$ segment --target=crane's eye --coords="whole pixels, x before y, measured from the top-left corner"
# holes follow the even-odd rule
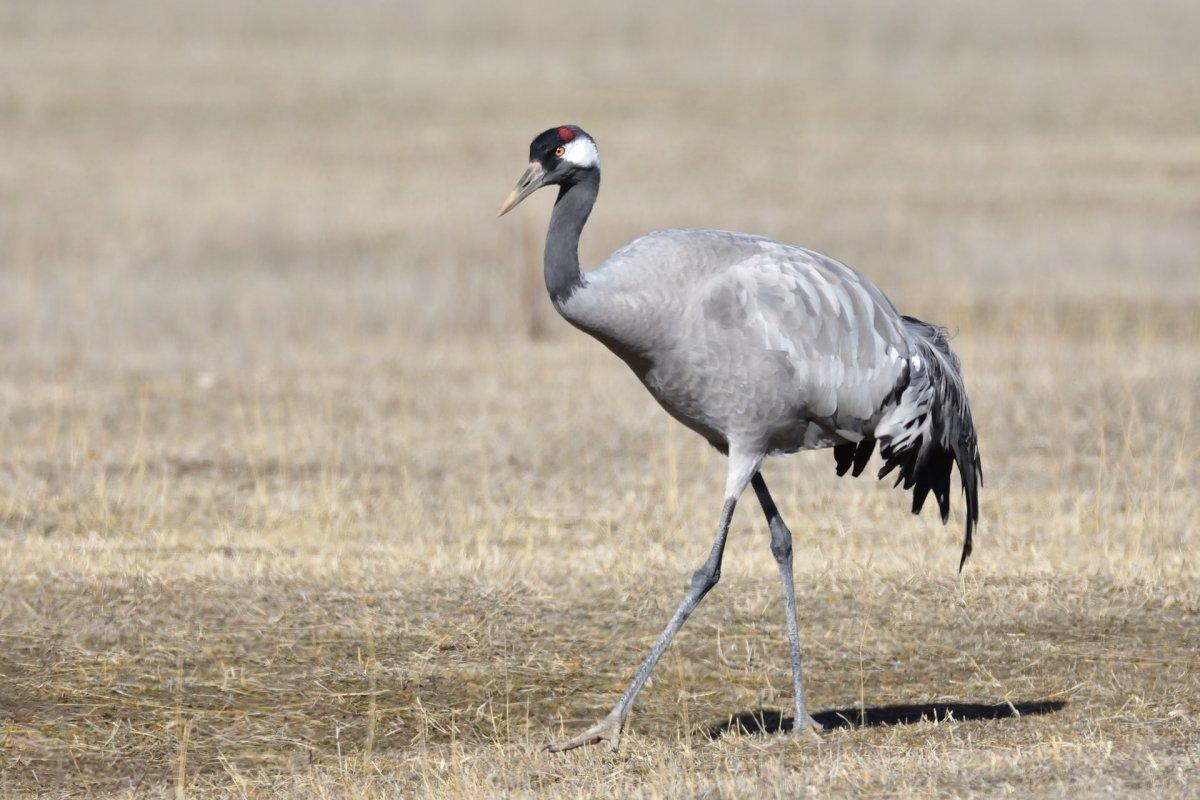
[[[566,147],[559,145],[555,150],[555,156],[560,158],[564,156],[566,151]]]

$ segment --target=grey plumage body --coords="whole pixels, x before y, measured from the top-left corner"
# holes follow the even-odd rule
[[[717,230],[666,230],[643,236],[613,254],[555,306],[565,318],[601,341],[626,362],[664,409],[719,450],[772,455],[831,447],[856,448],[882,440],[888,451],[938,446],[953,454],[963,470],[979,472],[973,427],[954,356],[949,352],[943,329],[901,315],[882,292],[853,269],[823,254],[757,236]],[[914,510],[919,511],[926,490],[936,490],[944,518],[948,510],[947,486],[939,473],[937,486],[905,485],[918,491]],[[969,503],[965,561],[975,516],[974,475],[964,481]],[[940,416],[940,430],[931,424]]]
[[[563,317],[598,338],[626,361],[666,411],[725,453],[732,442],[740,449],[778,454],[858,442],[871,433],[888,408],[886,403],[913,352],[912,336],[888,299],[850,268],[821,254],[754,236],[713,230],[666,230],[641,237],[612,255],[597,269],[585,275],[583,285],[558,305]]]
[[[819,253],[756,236],[716,230],[664,230],[638,238],[586,274],[578,268],[578,240],[599,191],[599,159],[593,140],[574,125],[545,131],[530,146],[530,164],[501,213],[547,182],[561,186],[547,235],[544,263],[547,290],[562,317],[603,343],[628,364],[656,400],[671,415],[728,456],[725,501],[709,558],[694,574],[684,599],[622,697],[606,718],[578,736],[550,748],[562,750],[602,741],[615,748],[631,705],[676,632],[717,581],[730,522],[737,499],[752,484],[766,516],[784,591],[795,700],[794,732],[819,730],[806,709],[792,578],[791,538],[759,470],[766,456],[833,447],[838,474],[860,474],[879,443],[883,476],[897,470],[897,483],[912,491],[914,514],[933,492],[944,522],[948,518],[951,468],[957,465],[966,500],[965,532],[961,566],[970,554],[981,471],[973,424],[957,361],[943,329],[900,314],[880,290],[848,266]]]

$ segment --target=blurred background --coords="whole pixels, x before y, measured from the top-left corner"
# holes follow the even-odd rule
[[[620,796],[647,781],[649,795],[768,795],[746,775],[773,775],[779,793],[965,794],[987,786],[1173,787],[1184,797],[1196,765],[1200,392],[1200,11],[1196,0],[1011,2],[383,2],[116,0],[0,0],[0,786],[38,791],[169,786],[287,794],[494,796],[548,784],[558,796]],[[603,153],[603,189],[581,245],[585,268],[639,234],[671,226],[741,229],[817,249],[858,268],[907,312],[950,327],[972,400],[987,481],[974,561],[956,580],[961,518],[908,517],[908,496],[868,479],[838,480],[827,452],[770,463],[767,471],[796,539],[799,601],[815,708],[950,699],[992,703],[1065,697],[1068,710],[1017,725],[853,732],[813,752],[733,742],[677,751],[698,724],[752,708],[786,708],[788,680],[773,565],[756,515],[740,509],[723,580],[642,697],[629,746],[644,766],[613,776],[599,762],[539,761],[535,750],[550,733],[590,720],[627,678],[707,544],[724,472],[717,455],[660,411],[621,362],[554,316],[541,281],[541,249],[552,191],[496,220],[537,132],[569,121],[591,132]]]
[[[375,335],[399,338],[536,330],[563,336],[563,326],[529,316],[546,311],[538,269],[545,208],[534,205],[512,220],[495,221],[494,209],[522,168],[529,139],[548,126],[576,121],[598,138],[604,159],[604,190],[584,242],[583,262],[591,265],[635,235],[665,226],[720,227],[756,232],[829,252],[872,276],[904,308],[934,316],[951,302],[991,316],[1108,301],[1124,316],[1140,301],[1192,318],[1200,244],[1197,121],[1200,117],[1195,4],[1181,0],[1153,2],[874,3],[628,3],[584,10],[576,3],[117,2],[0,4],[0,186],[5,338],[41,357],[104,358],[121,351],[130,359],[249,355],[277,337],[341,336],[354,319],[378,325]]]

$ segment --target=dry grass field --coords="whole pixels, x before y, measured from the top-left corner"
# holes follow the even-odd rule
[[[0,795],[199,798],[988,796],[1200,796],[1200,47],[1200,5],[1192,2],[710,4],[73,2],[0,2]],[[909,516],[907,495],[871,479],[836,479],[828,452],[770,462],[766,471],[795,534],[798,599],[813,711],[836,729],[814,744],[772,735],[790,701],[782,606],[764,523],[749,497],[736,514],[723,580],[683,631],[634,709],[622,752],[548,755],[539,746],[605,711],[653,640],[708,546],[724,477],[721,458],[663,414],[619,361],[554,317],[540,285],[540,247],[550,192],[497,222],[494,209],[519,175],[533,133],[576,120],[599,140],[606,181],[581,254],[588,265],[640,232],[677,225],[748,229],[832,253],[873,278],[904,310],[950,326],[975,408],[986,478],[976,556],[956,574],[961,521]]]

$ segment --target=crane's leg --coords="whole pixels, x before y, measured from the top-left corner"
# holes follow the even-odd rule
[[[761,463],[763,455],[740,452],[730,449],[724,504],[716,533],[708,559],[694,572],[684,598],[622,696],[606,717],[576,737],[547,745],[550,752],[560,752],[583,746],[604,742],[611,752],[619,746],[622,729],[634,700],[675,635],[704,597],[718,583],[724,549],[729,527],[736,502]]]
[[[784,594],[786,621],[790,650],[794,698],[794,719],[791,734],[796,735],[803,734],[812,735],[822,731],[823,727],[808,714],[803,683],[803,676],[796,613],[792,558],[792,537],[778,510],[760,473],[756,473],[751,482],[768,522],[771,534],[771,550],[778,565]]]

